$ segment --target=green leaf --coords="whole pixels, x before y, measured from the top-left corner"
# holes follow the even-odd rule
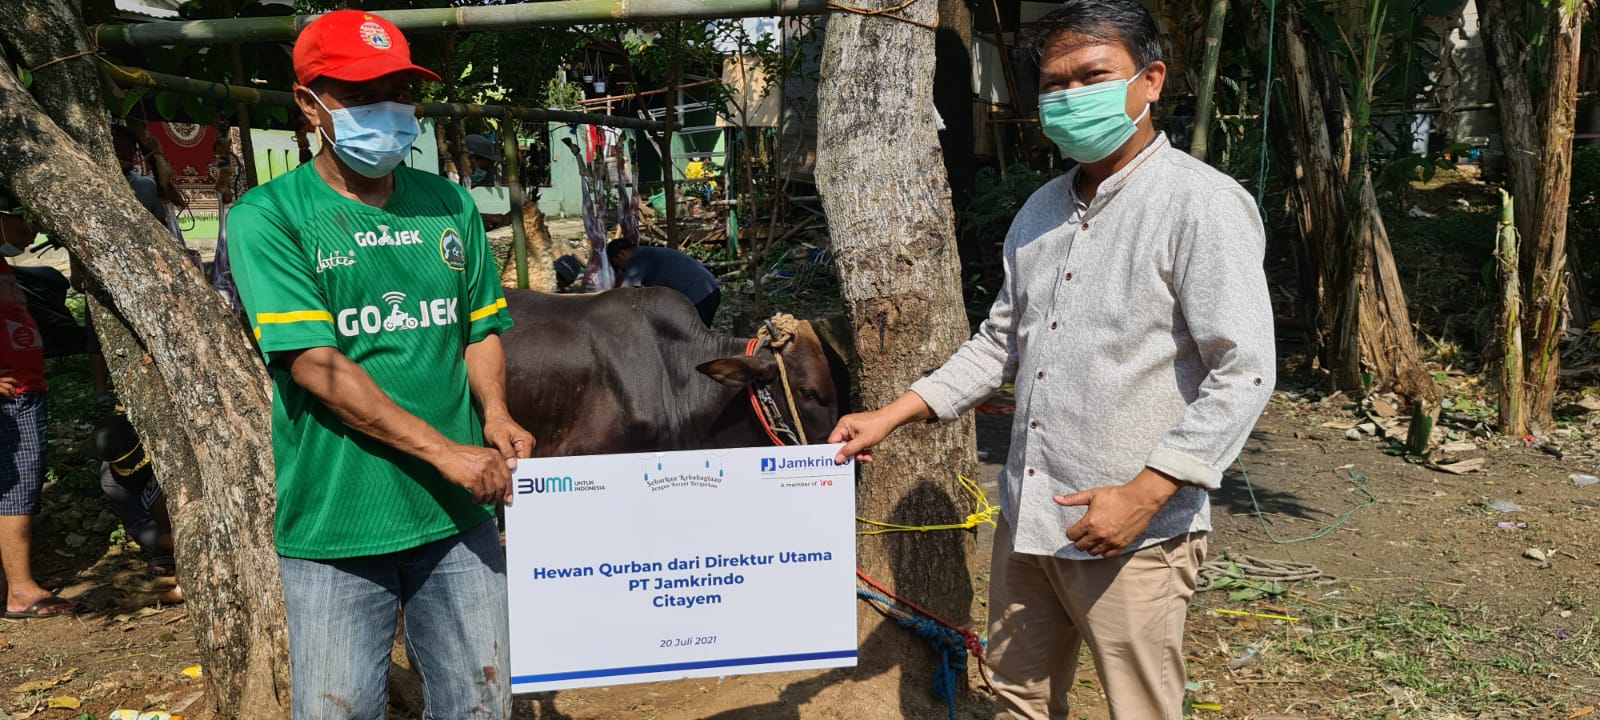
[[[18,67],[18,78],[24,88],[27,88],[31,87],[33,79],[33,74],[27,67]]]
[[[144,88],[133,88],[126,91],[122,99],[122,103],[119,113],[121,117],[126,118],[131,110],[139,101],[145,93]]]
[[[163,91],[158,91],[154,98],[154,105],[158,115],[165,120],[171,120],[176,116],[176,112],[180,101],[178,96],[172,93]]]

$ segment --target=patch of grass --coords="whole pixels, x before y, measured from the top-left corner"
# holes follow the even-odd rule
[[[1457,607],[1424,598],[1383,605],[1368,613],[1328,612],[1306,618],[1305,625],[1313,631],[1279,642],[1277,653],[1263,653],[1269,660],[1265,669],[1276,675],[1309,677],[1343,686],[1350,693],[1341,703],[1340,717],[1434,717],[1442,713],[1482,714],[1549,707],[1557,699],[1531,682],[1551,676],[1551,662],[1581,667],[1588,672],[1600,671],[1600,623],[1593,621],[1563,641],[1559,661],[1553,648],[1532,646],[1525,640],[1540,635],[1524,628],[1496,628],[1483,604]]]

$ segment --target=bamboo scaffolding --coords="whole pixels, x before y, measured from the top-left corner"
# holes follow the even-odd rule
[[[563,26],[618,22],[636,23],[669,21],[822,14],[827,10],[828,0],[566,0],[562,1],[431,9],[412,9],[377,12],[407,33],[496,30],[546,26]],[[291,42],[316,15],[237,18],[100,25],[94,31],[99,47],[119,49],[177,45],[213,45],[237,42]]]
[[[114,82],[125,87],[147,87],[210,99],[225,100],[254,105],[297,107],[291,92],[279,90],[260,89],[202,80],[105,63],[104,66]],[[533,122],[552,122],[613,127],[659,133],[666,127],[663,123],[649,120],[582,112],[513,106],[448,103],[417,103],[418,117],[469,117],[511,119]]]

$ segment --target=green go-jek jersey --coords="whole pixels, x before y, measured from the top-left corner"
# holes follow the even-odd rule
[[[250,323],[268,365],[274,390],[272,424],[277,494],[275,541],[280,555],[314,559],[353,557],[404,550],[466,530],[490,518],[490,510],[473,502],[468,491],[445,480],[431,465],[346,426],[329,408],[293,381],[287,368],[273,362],[284,351],[331,346],[361,366],[390,398],[452,440],[476,446],[482,443],[481,417],[470,396],[464,348],[512,325],[479,214],[465,190],[443,178],[400,166],[394,173],[394,194],[381,209],[338,195],[308,164],[246,193],[228,213],[226,228],[229,259]]]

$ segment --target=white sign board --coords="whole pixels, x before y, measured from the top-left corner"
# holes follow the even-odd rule
[[[515,499],[506,509],[506,525],[513,692],[528,692],[696,677],[856,665],[854,464],[834,465],[836,445],[532,459],[521,461],[515,473]]]

